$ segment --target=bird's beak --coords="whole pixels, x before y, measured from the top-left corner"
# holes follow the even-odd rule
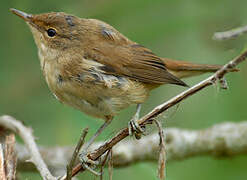
[[[20,17],[29,25],[30,25],[38,30],[42,29],[35,23],[35,19],[34,15],[30,14],[28,14],[19,10],[12,8],[10,8],[10,11],[14,14]]]
[[[10,8],[10,11],[14,14],[20,17],[26,21],[27,22],[31,22],[33,15],[32,14],[28,14],[19,10],[12,8]]]

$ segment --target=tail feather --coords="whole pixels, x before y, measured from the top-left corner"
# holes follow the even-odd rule
[[[183,61],[173,60],[165,58],[161,59],[163,60],[168,70],[169,71],[174,75],[179,78],[183,78],[200,75],[201,74],[209,72],[215,72],[221,68],[222,68],[222,65],[215,65],[201,64],[197,64]],[[238,69],[234,69],[231,71],[238,71]]]

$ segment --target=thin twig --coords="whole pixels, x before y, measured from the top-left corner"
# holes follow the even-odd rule
[[[70,162],[67,166],[67,171],[66,180],[71,180],[72,176],[72,170],[76,160],[78,156],[79,152],[81,148],[84,143],[85,138],[88,132],[88,128],[84,128],[86,129],[83,129],[81,136],[74,151]]]
[[[34,140],[34,138],[32,134],[32,130],[31,129],[26,127],[19,121],[9,116],[1,116],[0,119],[0,126],[4,127],[14,132],[20,136],[23,140],[27,147],[30,153],[31,158],[30,161],[33,162],[41,175],[43,179],[50,180],[56,180],[56,178],[51,174],[43,160],[41,156],[37,146]]]
[[[159,152],[158,169],[158,176],[160,180],[165,179],[166,179],[166,159],[165,142],[165,138],[163,129],[161,124],[160,121],[159,121],[155,119],[154,121],[156,124],[158,128],[160,140],[159,146],[160,146]]]
[[[226,40],[238,37],[239,36],[245,34],[243,33],[247,33],[247,25],[245,26],[236,28],[228,31],[222,32],[218,32],[214,33],[213,38],[215,40]]]
[[[108,164],[108,168],[109,180],[112,180],[113,176],[113,152],[111,148],[109,151],[110,152],[109,157]]]
[[[104,167],[108,159],[110,152],[110,150],[106,152],[108,153],[106,154],[104,160],[103,160],[100,168],[100,172],[101,176],[100,174],[100,180],[103,180],[103,173]]]
[[[240,63],[246,59],[247,55],[247,51],[246,49],[243,53],[225,65],[214,74],[208,78],[195,85],[187,90],[172,98],[166,102],[160,105],[155,108],[150,112],[140,119],[138,121],[139,125],[142,126],[147,124],[159,115],[168,109],[172,107],[180,102],[185,99],[203,89],[213,84],[218,80],[222,79],[224,76],[226,74],[232,70]],[[129,135],[128,130],[128,128],[125,128],[118,133],[111,139],[106,142],[92,153],[88,155],[89,158],[93,160],[97,160],[100,156],[110,149],[116,144],[125,138]],[[80,163],[74,168],[73,172],[73,176],[76,175],[79,171],[83,171],[84,170]]]

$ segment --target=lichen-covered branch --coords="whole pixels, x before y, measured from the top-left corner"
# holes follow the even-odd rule
[[[16,162],[15,143],[15,137],[14,133],[2,127],[0,127],[0,179],[3,180],[12,180],[16,179],[16,166],[17,162]]]
[[[25,144],[28,149],[28,151],[30,154],[28,161],[29,161],[35,164],[35,165],[43,179],[54,180],[56,179],[50,172],[47,167],[41,156],[37,146],[34,140],[34,138],[32,134],[32,130],[31,129],[24,126],[21,122],[17,120],[12,117],[8,116],[1,116],[0,119],[0,126],[6,128],[19,135],[23,140]]]
[[[187,130],[175,128],[170,128],[164,129],[166,140],[166,156],[168,163],[172,161],[181,160],[192,157],[197,156],[229,157],[245,154],[247,155],[247,121],[239,123],[225,123],[219,124],[204,130]],[[153,134],[146,136],[139,140],[129,139],[127,141],[123,141],[114,146],[113,151],[113,164],[114,168],[118,168],[130,165],[137,162],[154,161],[158,160],[160,138],[157,132]],[[49,168],[56,172],[60,172],[61,175],[66,172],[66,165],[69,161],[72,155],[73,147],[56,147],[50,148],[41,146],[40,151],[45,161]],[[30,157],[28,152],[24,146],[18,144],[17,148],[18,164],[18,169],[22,170],[31,171],[36,168],[29,163],[25,161],[30,158]],[[94,143],[90,150],[97,148],[105,142]]]

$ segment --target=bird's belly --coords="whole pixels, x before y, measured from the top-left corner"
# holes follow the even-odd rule
[[[54,93],[59,101],[70,106],[83,112],[94,117],[105,119],[105,117],[109,115],[113,115],[113,109],[109,108],[109,106],[110,102],[105,102],[103,99],[100,103],[102,105],[99,105],[99,103],[94,103],[88,101],[87,98],[87,97],[82,96],[78,96],[67,92],[59,91],[54,92]]]
[[[149,90],[144,86],[144,84],[121,77],[117,77],[110,75],[104,75],[100,78],[92,79],[95,75],[92,76],[88,82],[82,78],[78,79],[65,79],[58,75],[54,75],[46,78],[47,82],[51,90],[60,102],[71,106],[89,115],[99,118],[105,119],[106,116],[112,116],[116,115],[119,111],[127,107],[132,104],[136,104],[141,103],[145,101],[148,95]]]

